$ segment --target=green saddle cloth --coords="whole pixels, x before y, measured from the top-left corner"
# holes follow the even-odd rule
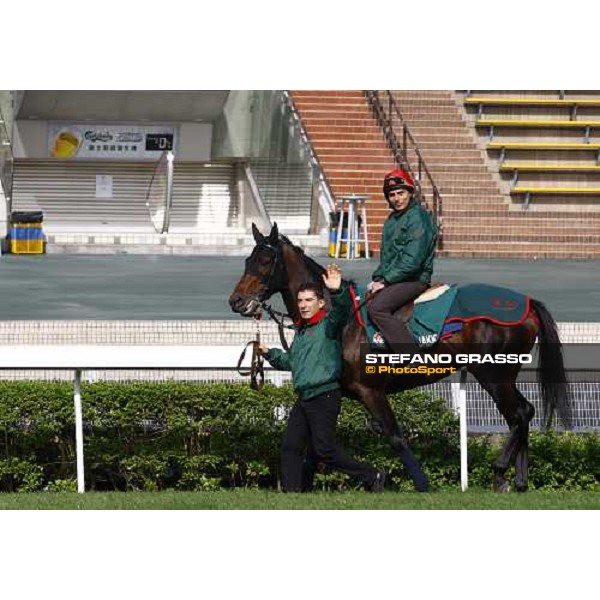
[[[450,285],[448,290],[436,298],[428,301],[415,303],[412,316],[408,326],[416,342],[423,349],[435,344],[444,334],[459,331],[463,323],[475,320],[485,320],[504,325],[517,325],[523,322],[529,311],[529,297],[519,292],[506,288],[484,284],[468,284],[460,286]],[[376,348],[387,348],[385,341],[368,316],[366,305],[362,305],[360,313],[365,324],[369,342]],[[365,288],[357,286],[356,293],[359,299],[364,299],[366,292]]]
[[[517,325],[523,322],[529,313],[530,305],[530,298],[522,293],[506,288],[484,284],[468,284],[460,286],[454,302],[451,307],[447,317],[447,321],[458,321],[467,322],[473,320],[486,320],[503,325]]]
[[[448,290],[436,298],[428,301],[414,303],[413,314],[409,323],[409,328],[414,337],[416,342],[420,347],[425,348],[430,346],[436,343],[442,335],[447,316],[453,305],[458,292],[457,285],[451,285]]]

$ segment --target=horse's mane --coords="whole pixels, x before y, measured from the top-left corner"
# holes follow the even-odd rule
[[[326,272],[325,268],[307,255],[301,247],[297,246],[288,238],[284,235],[280,233],[280,240],[290,246],[301,258],[311,273],[320,284],[322,281],[321,276]],[[348,285],[352,287],[356,287],[354,280],[344,278],[343,281]]]
[[[298,254],[299,254],[303,261],[306,265],[313,276],[319,281],[321,280],[321,275],[325,273],[326,269],[309,256],[307,256],[303,249],[298,246],[294,245],[291,240],[284,235],[280,233],[280,238],[283,242],[292,247],[293,250]]]

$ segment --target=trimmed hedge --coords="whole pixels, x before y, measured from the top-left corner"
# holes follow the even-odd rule
[[[261,393],[239,384],[151,383],[101,383],[82,385],[86,481],[87,488],[97,490],[210,490],[222,487],[277,487],[279,478],[279,449],[286,424],[282,417],[295,401],[291,386],[279,388],[267,384]],[[65,382],[0,382],[0,491],[75,491],[76,464],[72,386]],[[421,392],[413,391],[391,396],[390,401],[414,451],[426,471],[434,488],[459,486],[459,422],[442,400]],[[532,433],[530,437],[530,482],[533,489],[600,490],[600,438],[594,433]],[[360,403],[345,399],[338,427],[338,439],[352,455],[389,471],[390,489],[413,490],[413,486],[384,438],[373,433],[368,426],[368,416]],[[471,436],[469,440],[469,485],[491,488],[493,475],[491,467],[504,436]],[[340,473],[317,473],[316,488],[327,490],[347,489],[354,484]]]

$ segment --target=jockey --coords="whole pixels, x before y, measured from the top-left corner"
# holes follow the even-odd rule
[[[359,462],[348,456],[335,440],[336,421],[341,407],[340,381],[342,369],[341,333],[353,306],[347,288],[342,282],[341,271],[337,265],[330,265],[322,278],[330,293],[333,307],[328,314],[325,310],[325,302],[321,286],[312,282],[301,285],[297,294],[298,307],[301,317],[293,343],[287,353],[277,348],[269,349],[261,345],[259,351],[275,369],[291,371],[294,387],[298,397],[290,413],[282,446],[282,489],[287,492],[309,491],[312,487],[312,480],[319,461],[336,470],[346,473],[360,481],[371,492],[382,492],[386,473],[377,470],[369,464]]]
[[[418,296],[430,285],[437,235],[431,216],[420,204],[414,196],[415,186],[413,178],[407,171],[398,169],[385,174],[383,192],[392,211],[384,223],[380,254],[380,264],[373,274],[369,289],[375,295],[368,305],[368,313],[390,346],[394,347],[400,345],[403,352],[418,352],[418,348],[410,332],[401,320],[394,317],[394,313],[404,305]]]

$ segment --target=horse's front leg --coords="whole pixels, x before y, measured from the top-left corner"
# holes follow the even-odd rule
[[[414,483],[416,490],[422,492],[427,491],[429,485],[427,477],[411,450],[385,395],[381,390],[377,390],[360,385],[354,390],[372,416],[376,424],[375,430],[386,436]]]

